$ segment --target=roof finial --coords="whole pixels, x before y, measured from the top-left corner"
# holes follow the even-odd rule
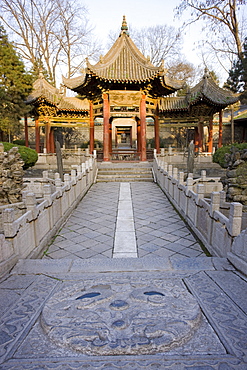
[[[125,34],[129,35],[128,30],[128,28],[125,15],[124,14],[123,18],[121,30],[121,33],[119,34]]]

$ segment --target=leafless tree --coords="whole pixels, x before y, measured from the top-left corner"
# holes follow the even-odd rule
[[[246,23],[244,19],[244,5],[246,4],[246,0],[181,0],[180,4],[176,7],[176,16],[180,17],[184,13],[189,10],[190,14],[190,18],[185,22],[184,26],[187,26],[195,22],[202,20],[203,22],[203,29],[206,33],[207,38],[205,43],[217,54],[222,53],[229,54],[240,59],[243,59],[243,42],[246,35]]]
[[[168,71],[168,75],[172,78],[179,80],[184,80],[188,86],[193,86],[202,76],[203,72],[203,68],[200,66],[194,66],[193,64],[186,61],[180,60],[173,60],[172,62],[171,60],[167,67]]]
[[[56,77],[56,72],[59,67],[67,66],[67,76],[70,77],[77,69],[76,63],[94,54],[99,49],[96,44],[90,41],[92,30],[89,25],[86,14],[88,10],[76,0],[0,0],[1,9],[0,12],[0,18],[10,36],[14,41],[16,47],[23,59],[32,66],[34,70],[42,65],[47,72],[50,80],[55,83]]]
[[[130,24],[129,29],[129,33],[131,38],[139,49],[145,56],[150,58],[151,63],[155,65],[159,65],[163,59],[166,63],[168,60],[178,56],[181,52],[182,44],[182,38],[180,32],[175,28],[171,26],[163,25],[158,25],[150,27],[140,29],[132,28]],[[109,37],[110,43],[108,44],[109,48],[113,42],[117,39],[119,33],[112,31],[109,33]]]

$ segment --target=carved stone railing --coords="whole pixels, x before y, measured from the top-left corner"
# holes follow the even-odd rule
[[[208,185],[212,187],[212,182],[206,180],[204,172],[201,181],[194,182],[193,178],[189,176],[185,183],[184,178],[184,174],[161,160],[156,156],[153,163],[153,168],[156,180],[159,185],[173,205],[185,220],[199,239],[213,256],[226,257],[239,269],[246,274],[247,272],[247,230],[242,232],[241,237],[239,236],[244,225],[242,221],[242,204],[237,202],[229,203],[225,202],[225,192],[217,190],[217,183],[214,185],[216,188],[211,194],[209,199],[204,196],[209,191]]]
[[[64,181],[63,183],[57,174],[55,177],[54,184],[43,183],[42,190],[42,198],[36,199],[35,192],[40,198],[41,188],[37,186],[29,189],[33,192],[27,190],[23,192],[23,201],[27,211],[17,218],[15,210],[10,206],[4,209],[2,215],[3,232],[0,236],[0,276],[7,272],[14,266],[18,259],[29,258],[37,258],[41,256],[48,243],[56,233],[69,215],[85,194],[93,183],[95,179],[97,168],[96,160],[91,156],[88,161],[76,166],[76,169],[71,170],[71,174],[64,174]]]

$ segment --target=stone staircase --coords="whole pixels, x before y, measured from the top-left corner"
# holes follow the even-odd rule
[[[128,164],[120,163],[102,163],[98,165],[98,169],[97,182],[134,182],[138,181],[153,182],[152,164],[148,163],[126,163]]]

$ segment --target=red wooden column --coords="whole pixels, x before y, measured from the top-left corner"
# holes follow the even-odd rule
[[[140,135],[140,119],[136,117],[137,127],[137,152],[139,153],[141,152],[141,148]]]
[[[40,132],[39,121],[37,118],[35,121],[35,136],[36,148],[36,152],[39,153],[40,153]]]
[[[27,147],[29,146],[28,141],[28,118],[26,115],[24,118],[24,123],[25,139],[25,146]]]
[[[211,152],[212,154],[213,148],[213,117],[211,117],[209,123],[209,130],[208,145],[208,152]]]
[[[155,146],[157,154],[160,154],[160,148],[159,131],[159,109],[158,104],[157,104],[155,112],[154,128],[155,134]]]
[[[46,149],[47,153],[50,153],[50,148],[51,150],[50,145],[50,122],[49,119],[46,123],[45,130],[46,128]]]
[[[144,94],[142,94],[142,96],[140,104],[140,134],[141,152],[141,161],[146,161],[147,157],[146,159],[146,95]]]
[[[112,151],[112,121],[110,118],[109,123],[109,153],[113,152]]]
[[[203,151],[203,122],[201,121],[199,122],[198,123],[198,136],[199,134],[198,141],[198,145],[201,151]]]
[[[90,128],[89,137],[90,141],[89,144],[89,148],[90,154],[93,154],[94,148],[94,124],[93,107],[93,103],[91,100],[89,103],[89,120],[90,120],[89,124]]]
[[[218,146],[219,148],[222,147],[222,133],[223,129],[222,116],[222,110],[220,110],[219,113],[219,131]]]
[[[194,132],[194,137],[195,151],[198,152],[199,144],[199,138],[198,127],[195,127]]]
[[[110,160],[109,149],[109,125],[110,111],[110,107],[108,95],[107,93],[103,93],[103,97],[102,95],[103,101],[103,159],[104,161],[108,161]]]

